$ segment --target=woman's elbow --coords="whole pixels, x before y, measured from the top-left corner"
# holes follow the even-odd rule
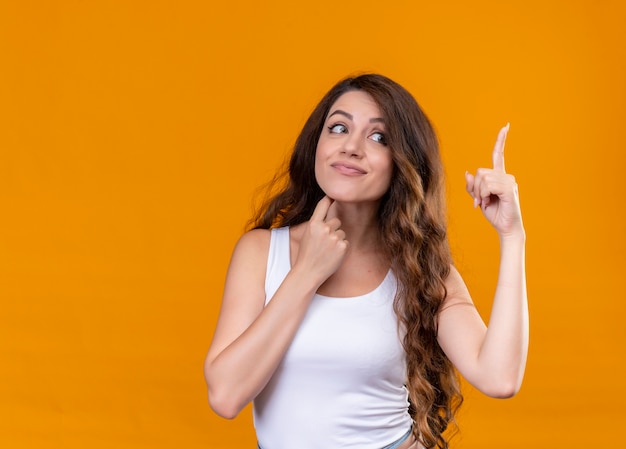
[[[206,358],[204,366],[204,374],[208,392],[208,403],[212,410],[218,415],[226,419],[233,419],[236,417],[243,407],[238,406],[234,394],[219,381],[219,379],[211,369],[211,365],[208,358]]]
[[[212,392],[209,387],[208,399],[209,405],[214,412],[221,417],[229,420],[237,417],[242,408],[232,399],[232,395],[219,394],[216,392]]]
[[[493,382],[481,389],[482,392],[488,396],[493,398],[504,399],[512,398],[514,396],[518,393],[521,387],[521,380],[515,379],[509,379],[503,381]]]

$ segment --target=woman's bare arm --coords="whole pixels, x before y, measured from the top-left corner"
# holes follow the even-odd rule
[[[504,143],[509,125],[500,132],[493,154],[494,169],[479,169],[476,176],[466,175],[468,191],[487,219],[496,229],[500,238],[500,269],[489,323],[487,327],[474,307],[468,291],[458,271],[453,268],[446,282],[448,296],[440,314],[438,339],[442,348],[464,377],[477,388],[490,396],[499,397],[510,397],[520,389],[525,367],[528,349],[529,325],[525,272],[525,233],[521,218],[517,186],[513,177],[504,171]]]
[[[232,418],[262,391],[284,356],[305,314],[311,299],[318,288],[339,266],[346,252],[347,244],[338,219],[328,216],[332,201],[325,197],[318,205],[310,221],[306,224],[295,263],[268,305],[264,307],[265,299],[264,286],[270,235],[268,230],[256,230],[249,232],[242,237],[235,248],[228,271],[220,314],[215,334],[205,362],[205,373],[211,406],[220,416]]]

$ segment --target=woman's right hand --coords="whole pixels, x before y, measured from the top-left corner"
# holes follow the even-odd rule
[[[328,279],[340,266],[347,252],[349,244],[345,237],[345,233],[341,228],[341,222],[335,213],[334,201],[326,195],[318,203],[310,219],[305,225],[300,242],[298,252],[294,266],[294,270],[301,270],[314,276],[319,285]]]

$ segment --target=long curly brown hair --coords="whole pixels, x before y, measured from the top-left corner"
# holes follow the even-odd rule
[[[386,77],[376,74],[365,74],[341,80],[327,93],[311,114],[296,142],[286,173],[275,178],[269,189],[271,193],[250,223],[250,227],[267,229],[279,226],[293,226],[309,220],[318,201],[325,195],[315,179],[314,169],[317,144],[328,112],[339,97],[349,91],[358,90],[368,93],[379,106],[384,119],[388,146],[391,150],[394,163],[394,172],[389,190],[382,199],[379,211],[379,232],[399,285],[393,306],[401,327],[404,331],[403,346],[406,353],[407,369],[407,386],[410,402],[409,411],[415,423],[413,430],[415,436],[427,448],[449,448],[448,441],[444,434],[462,401],[457,373],[437,342],[437,319],[447,292],[444,282],[449,273],[452,260],[447,238],[443,169],[436,136],[431,124],[411,94],[398,84]]]

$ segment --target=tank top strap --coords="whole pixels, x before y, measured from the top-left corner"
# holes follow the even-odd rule
[[[291,268],[290,257],[290,238],[289,227],[275,228],[270,230],[270,245],[268,255],[265,283],[265,291],[266,297],[265,304],[267,305],[281,284]]]

